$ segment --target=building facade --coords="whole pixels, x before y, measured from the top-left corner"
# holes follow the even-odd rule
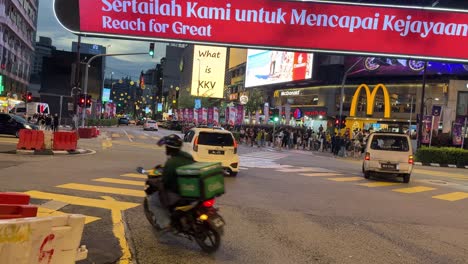
[[[0,110],[5,111],[14,106],[5,101],[20,99],[27,90],[34,60],[34,44],[37,27],[38,0],[0,0],[0,31],[2,34],[0,38],[0,73],[1,79],[0,90],[2,98]]]

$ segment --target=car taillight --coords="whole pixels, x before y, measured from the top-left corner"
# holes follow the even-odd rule
[[[198,152],[198,137],[199,136],[195,137],[193,148],[193,151]]]
[[[236,140],[234,138],[234,154],[237,154],[238,145]]]
[[[414,160],[413,155],[410,155],[408,161],[409,164],[414,164]]]
[[[215,203],[215,199],[209,199],[211,200],[207,200],[203,202],[203,206],[209,208],[209,207],[213,207],[213,206]]]
[[[365,154],[365,160],[368,161],[370,160],[370,154],[371,153],[367,152]]]

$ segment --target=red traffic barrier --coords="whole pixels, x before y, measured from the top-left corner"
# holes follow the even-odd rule
[[[39,130],[21,129],[20,132],[19,137],[19,141],[17,145],[17,149],[32,150],[44,150],[45,146],[44,141],[44,132]]]
[[[0,204],[8,204],[25,205],[29,204],[30,200],[30,196],[26,194],[9,192],[0,192]]]
[[[25,194],[19,193],[14,193],[2,192],[0,195],[0,219],[12,219],[17,218],[36,217],[38,209],[37,207],[29,204],[30,196]]]
[[[77,145],[78,139],[76,133],[72,132],[54,132],[53,137],[53,149],[56,150],[73,151],[77,149]]]
[[[28,205],[8,205],[0,204],[0,219],[8,219],[21,218],[32,217],[36,217],[37,215],[38,208],[36,206]]]
[[[79,128],[78,131],[79,137],[82,138],[92,138],[92,129],[90,128]]]
[[[92,137],[97,137],[97,128],[96,127],[92,127],[91,130],[92,132],[91,133]]]

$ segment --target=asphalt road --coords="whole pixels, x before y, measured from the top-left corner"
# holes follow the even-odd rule
[[[52,199],[62,201],[64,205],[57,212],[86,214],[90,223],[86,224],[82,243],[87,245],[90,251],[87,263],[113,263],[120,259],[120,263],[182,263],[411,263],[468,263],[468,170],[426,167],[417,167],[409,184],[403,184],[400,179],[376,179],[366,180],[361,176],[361,161],[331,157],[327,154],[298,151],[275,151],[271,149],[240,146],[241,171],[236,178],[225,178],[227,193],[216,201],[227,223],[220,250],[212,255],[203,254],[195,243],[169,234],[162,235],[154,232],[145,219],[141,207],[143,179],[131,174],[137,166],[149,167],[165,161],[164,150],[154,145],[158,138],[171,132],[163,130],[156,132],[130,126],[106,129],[100,138],[80,141],[80,148],[96,149],[96,154],[81,156],[22,156],[0,153],[0,191],[18,191],[31,193],[34,203],[43,204]],[[121,250],[128,245],[122,239],[121,229],[125,229],[128,244],[132,253],[131,257]],[[122,219],[124,226],[111,217],[119,208],[123,210]],[[102,196],[117,200],[112,204],[104,204]],[[0,146],[6,146],[11,139],[0,138]]]

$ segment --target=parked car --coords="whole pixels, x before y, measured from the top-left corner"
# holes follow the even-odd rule
[[[143,130],[149,130],[158,131],[158,125],[156,121],[152,120],[150,120],[148,119],[143,125]]]
[[[123,118],[119,118],[118,123],[118,125],[127,125],[128,127],[129,123],[129,119],[125,117],[121,117]]]
[[[409,136],[405,134],[391,133],[381,133],[377,132],[371,134],[368,139],[365,151],[365,158],[363,162],[362,168],[365,178],[368,179],[372,174],[385,175],[394,175],[403,177],[403,183],[409,183],[414,164],[412,145]]]
[[[144,125],[145,123],[148,119],[143,117],[144,118],[140,118],[136,121],[136,125],[140,126],[138,125]]]
[[[19,131],[22,129],[29,129],[38,130],[38,127],[36,125],[29,123],[24,119],[22,117],[18,116],[12,114],[0,113],[0,134],[3,134],[14,135],[19,138]]]
[[[132,119],[131,120],[130,118],[128,123],[132,125],[136,125],[136,121]]]
[[[232,176],[237,176],[239,169],[238,145],[230,131],[210,128],[192,128],[185,134],[184,139],[183,150],[191,154],[196,162],[221,162],[224,169]]]
[[[170,130],[174,130],[181,131],[182,129],[182,125],[180,121],[169,121],[168,123],[168,127],[166,127]]]

